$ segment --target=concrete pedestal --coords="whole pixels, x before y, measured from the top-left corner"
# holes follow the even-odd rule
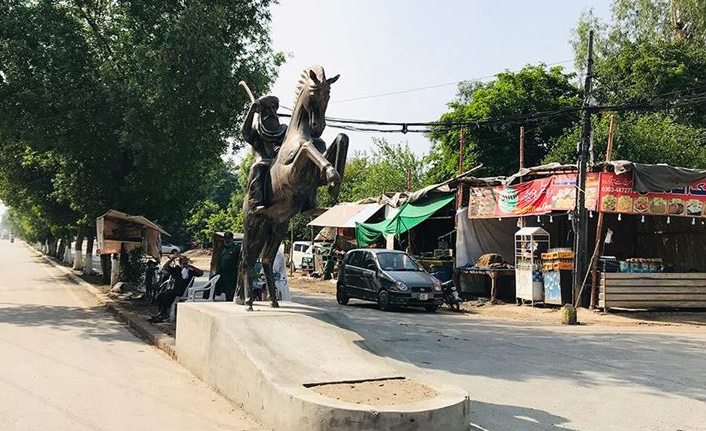
[[[343,382],[360,382],[379,379],[404,377],[388,359],[376,355],[363,346],[363,340],[354,332],[337,327],[324,310],[282,301],[280,310],[258,305],[255,312],[246,312],[244,307],[228,303],[181,303],[178,307],[176,349],[179,362],[207,383],[233,401],[242,405],[265,424],[281,431],[334,430],[465,431],[469,429],[470,419],[468,396],[462,389],[446,386],[430,386],[438,395],[434,398],[408,404],[386,407],[348,403],[318,394],[309,388],[319,384]]]

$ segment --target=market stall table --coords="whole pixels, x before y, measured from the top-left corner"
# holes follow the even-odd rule
[[[491,289],[490,298],[491,302],[496,301],[497,287],[497,278],[504,276],[515,276],[515,268],[494,268],[490,267],[486,268],[476,267],[466,267],[464,268],[458,268],[458,270],[467,274],[476,275],[485,275],[489,277],[491,281]]]

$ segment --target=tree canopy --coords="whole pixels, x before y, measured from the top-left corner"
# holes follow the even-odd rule
[[[547,67],[543,65],[524,67],[520,72],[504,72],[497,75],[495,80],[487,83],[461,83],[456,99],[449,103],[450,111],[442,115],[439,122],[430,135],[433,145],[429,158],[431,166],[429,173],[431,181],[443,181],[458,173],[458,157],[461,129],[457,127],[450,128],[444,125],[458,123],[480,123],[465,128],[464,145],[464,169],[483,162],[485,168],[483,173],[489,175],[501,175],[513,173],[519,168],[519,153],[518,148],[520,123],[511,118],[580,106],[579,90],[570,82],[574,75],[564,73],[561,67]],[[539,163],[548,152],[554,140],[577,120],[577,114],[567,114],[554,117],[549,121],[527,124],[525,135],[525,165],[530,166]],[[504,118],[508,121],[482,123],[487,120]]]
[[[697,11],[706,11],[706,1],[616,0],[613,7],[614,20],[611,25],[600,22],[589,13],[581,17],[576,31],[575,46],[578,60],[585,54],[584,44],[589,28],[597,32],[595,68],[596,77],[594,97],[599,103],[606,105],[629,105],[637,108],[617,115],[614,158],[618,158],[647,163],[665,163],[680,166],[699,168],[706,168],[706,106],[700,99],[706,92],[703,82],[706,78],[706,18]],[[579,138],[579,125],[574,125],[557,143],[547,157],[547,161],[573,162],[576,158],[575,148]],[[593,138],[597,152],[596,157],[600,160],[606,144],[609,112],[605,112],[594,120],[595,128]]]
[[[0,197],[20,213],[33,204],[25,195],[39,195],[69,209],[76,222],[91,223],[95,217],[110,208],[145,215],[165,225],[185,219],[189,209],[205,195],[214,194],[213,200],[227,201],[219,187],[205,180],[221,167],[220,156],[237,137],[247,98],[236,85],[244,79],[254,91],[265,92],[283,58],[272,51],[268,32],[270,0],[199,0],[188,2],[90,2],[82,0],[52,1],[7,0],[0,10],[0,151],[14,163],[0,165],[0,182],[16,186],[2,189]],[[43,180],[18,182],[16,173],[29,165],[43,164]],[[41,214],[50,218],[52,213],[44,210]],[[65,221],[51,219],[51,224]]]

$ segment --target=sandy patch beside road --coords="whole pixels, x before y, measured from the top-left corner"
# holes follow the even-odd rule
[[[388,379],[384,380],[355,383],[338,383],[321,385],[310,388],[316,392],[327,397],[355,404],[369,405],[375,407],[384,407],[402,405],[434,398],[438,395],[436,391],[420,383],[405,379]]]

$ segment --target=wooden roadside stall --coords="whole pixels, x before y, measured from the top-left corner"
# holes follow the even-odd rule
[[[161,258],[161,235],[169,236],[170,235],[159,226],[143,216],[134,216],[112,209],[96,219],[96,229],[99,254],[103,256],[112,255],[110,285],[114,285],[119,281],[120,267],[119,255],[127,253],[134,249],[140,249],[146,254],[157,260]]]
[[[599,211],[605,214],[612,233],[612,244],[606,244],[606,254],[613,254],[620,265],[611,272],[604,271],[599,274],[598,306],[606,310],[616,308],[639,309],[706,309],[706,255],[702,252],[706,247],[706,172],[663,165],[645,165],[619,161],[610,163],[613,171],[600,173]]]

